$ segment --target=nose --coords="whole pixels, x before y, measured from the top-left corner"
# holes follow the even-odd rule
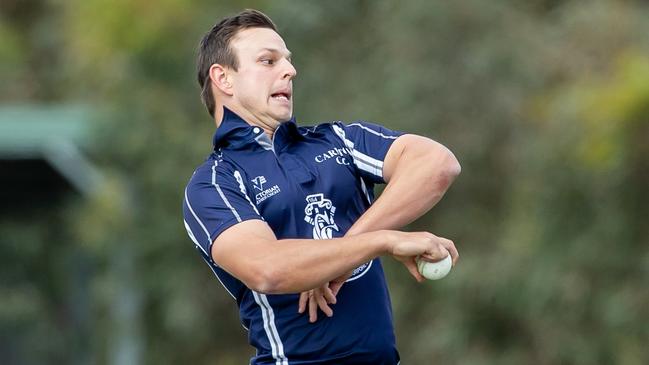
[[[289,79],[289,80],[293,79],[297,75],[297,71],[293,65],[288,59],[284,59],[285,63],[285,68],[283,76],[284,79]]]

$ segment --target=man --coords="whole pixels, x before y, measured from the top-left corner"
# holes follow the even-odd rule
[[[397,364],[400,360],[395,344],[390,301],[379,256],[390,255],[402,262],[418,282],[423,280],[416,267],[415,257],[420,256],[429,261],[438,261],[450,254],[455,262],[459,256],[452,241],[424,232],[402,232],[397,230],[425,213],[437,203],[460,170],[458,162],[448,149],[427,138],[395,132],[371,123],[327,123],[312,127],[298,127],[292,117],[292,82],[297,72],[291,62],[291,54],[271,20],[259,11],[246,10],[215,25],[201,41],[198,58],[198,80],[202,90],[202,98],[217,126],[213,151],[193,175],[185,191],[183,209],[186,230],[204,259],[239,306],[241,323],[249,332],[249,342],[258,350],[250,364]],[[374,202],[373,186],[378,183],[388,183],[381,197]],[[318,309],[327,315],[318,319]]]

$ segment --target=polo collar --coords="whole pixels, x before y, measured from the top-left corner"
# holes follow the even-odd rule
[[[224,111],[222,120],[213,137],[213,143],[214,149],[227,146],[237,147],[252,143],[256,143],[260,145],[265,149],[273,149],[273,143],[260,127],[252,126],[235,113],[224,106]],[[293,140],[303,138],[299,131],[294,117],[289,120],[281,124],[275,131],[273,140],[277,140],[278,145],[283,145]]]

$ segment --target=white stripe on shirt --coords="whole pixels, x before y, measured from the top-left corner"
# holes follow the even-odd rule
[[[260,214],[257,208],[253,203],[247,194],[247,191],[244,184],[243,179],[241,176],[240,172],[237,170],[234,171],[234,176],[238,183],[239,183],[239,187],[241,192],[245,197],[252,207],[258,216]]]
[[[220,187],[216,182],[216,171],[215,169],[218,164],[217,161],[214,161],[214,165],[212,167],[212,184],[215,188],[228,208],[230,209],[236,218],[238,222],[242,221],[239,214],[238,213],[234,207],[232,206]]]
[[[209,259],[204,259],[214,274],[217,278],[218,280],[225,289],[232,297],[236,302],[236,298],[223,282],[220,277],[214,269],[210,263],[211,262],[213,263],[213,259],[212,261],[211,257],[199,243],[196,239],[191,228],[188,223],[184,220],[183,219],[185,227],[189,236],[195,244],[196,246],[200,248],[203,253],[205,253],[206,257],[210,259],[208,263],[207,260]],[[214,263],[215,267],[217,263]]]
[[[199,224],[204,231],[207,237],[208,243],[208,248],[210,244],[211,246],[211,237],[208,230],[206,228],[201,221],[197,216],[190,204],[188,198],[187,193],[187,189],[185,189],[185,201],[189,209],[193,216]]]
[[[268,301],[266,295],[252,291],[255,300],[260,307],[262,312],[262,316],[264,324],[264,329],[271,345],[271,350],[272,356],[276,361],[276,365],[288,365],[288,360],[285,356],[284,352],[284,348],[274,323],[275,319],[273,310]]]
[[[354,143],[350,140],[346,138],[345,131],[341,127],[337,125],[333,125],[334,132],[339,136],[344,143],[352,152],[352,156],[355,164],[358,168],[381,178],[383,178],[383,161],[381,161],[361,152],[354,148]]]
[[[395,139],[399,137],[397,136],[389,136],[385,135],[380,132],[374,131],[374,130],[363,125],[359,123],[353,123],[348,125],[349,126],[356,126],[361,128],[373,134],[381,137],[387,139]]]

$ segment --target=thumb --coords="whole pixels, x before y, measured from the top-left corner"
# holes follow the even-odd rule
[[[403,263],[406,267],[412,276],[420,283],[424,281],[426,279],[419,273],[416,262],[414,258],[412,258],[405,261],[403,261]]]

